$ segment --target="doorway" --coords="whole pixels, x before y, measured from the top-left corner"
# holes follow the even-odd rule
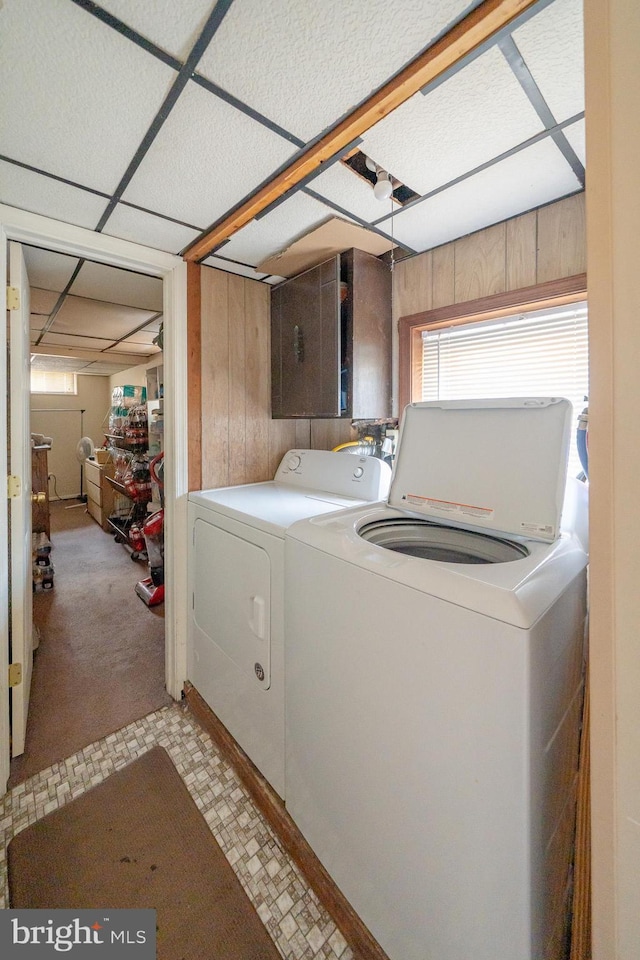
[[[171,702],[164,688],[164,605],[143,605],[136,590],[148,600],[160,601],[160,589],[151,597],[144,588],[149,576],[144,530],[152,514],[161,519],[162,489],[150,478],[149,465],[162,450],[163,366],[162,279],[26,245],[20,245],[30,289],[30,312],[32,489],[45,502],[32,505],[34,660],[25,739],[18,736],[12,717],[11,787],[129,723]],[[162,581],[162,568],[155,567],[154,578]]]
[[[175,699],[179,700],[186,671],[186,604],[186,560],[185,523],[187,480],[186,342],[186,265],[177,257],[139,245],[109,237],[33,214],[0,205],[0,252],[6,274],[7,241],[12,240],[64,254],[161,278],[164,284],[163,301],[164,327],[164,376],[168,399],[165,405],[165,530],[167,547],[165,557],[168,588],[165,601],[165,678],[167,691]],[[9,631],[7,611],[9,604],[8,558],[2,550],[0,566],[0,675],[8,679],[9,655],[8,639]],[[0,683],[0,777],[4,793],[9,774],[10,729],[9,720],[9,679]],[[0,509],[0,536],[6,544],[8,531],[7,504],[4,500]],[[6,381],[0,395],[0,430],[6,431]],[[6,434],[0,438],[0,462],[6,468]],[[0,376],[6,376],[3,356]],[[31,493],[30,482],[26,485],[24,495]],[[7,343],[3,338],[3,355]]]

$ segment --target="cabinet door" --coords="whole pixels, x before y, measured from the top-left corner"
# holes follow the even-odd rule
[[[379,259],[355,248],[343,256],[349,292],[347,304],[347,364],[349,379],[350,415],[356,419],[375,419],[391,417],[391,273],[388,265]]]
[[[272,417],[339,417],[339,259],[334,258],[288,281],[275,291],[272,300]]]

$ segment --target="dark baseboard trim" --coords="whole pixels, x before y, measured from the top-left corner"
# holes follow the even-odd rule
[[[355,960],[389,960],[387,955],[378,944],[322,865],[286,810],[283,802],[193,686],[187,682],[184,689],[187,706],[199,724],[210,736],[234,770],[256,806],[272,828],[285,850],[299,869],[323,906],[331,916],[353,952]]]

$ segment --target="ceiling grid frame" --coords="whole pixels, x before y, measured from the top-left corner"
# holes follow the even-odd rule
[[[162,127],[186,88],[189,79],[202,90],[296,148],[296,152],[256,186],[248,190],[244,199],[230,209],[217,224],[236,219],[239,211],[277,181],[285,179],[293,166],[307,161],[310,153],[322,148],[323,143],[337,131],[344,129],[345,123],[368,108],[376,98],[385,98],[392,81],[402,84],[410,67],[420,60],[437,59],[450,44],[455,45],[456,59],[442,70],[440,60],[437,75],[417,89],[424,97],[492,46],[499,48],[545,127],[540,133],[410,202],[399,209],[370,221],[359,212],[314,188],[313,181],[355,147],[362,147],[362,136],[358,134],[318,162],[316,166],[261,208],[247,223],[255,219],[269,223],[270,215],[283,203],[297,194],[313,200],[326,210],[327,220],[336,215],[390,240],[394,234],[394,217],[420,203],[429,200],[544,140],[548,137],[578,179],[578,189],[584,185],[584,168],[580,142],[583,111],[557,122],[513,36],[515,31],[555,4],[572,7],[572,0],[490,0],[458,6],[459,16],[449,22],[455,25],[436,35],[416,58],[403,66],[368,99],[359,103],[352,111],[338,117],[321,132],[306,142],[268,116],[256,109],[250,101],[246,103],[236,95],[195,69],[231,8],[255,12],[260,7],[251,0],[218,0],[204,20],[205,2],[189,4],[189,10],[199,9],[203,14],[199,34],[192,30],[190,45],[167,44],[167,49],[163,49],[162,31],[152,30],[148,37],[139,31],[145,29],[145,18],[133,18],[139,30],[127,23],[127,6],[117,2],[112,3],[113,14],[106,8],[110,0],[104,0],[105,6],[91,0],[51,0],[62,6],[68,2],[119,34],[142,53],[142,59],[153,58],[177,73],[165,98],[134,153],[113,193],[80,183],[74,178],[64,176],[65,171],[50,172],[19,157],[0,156],[0,160],[24,170],[36,177],[55,182],[103,201],[107,204],[94,229],[98,232],[109,233],[110,220],[121,231],[128,229],[130,233],[114,232],[113,236],[127,236],[134,241],[136,229],[150,236],[154,223],[166,224],[167,230],[158,229],[162,244],[178,243],[181,231],[170,227],[181,228],[183,243],[188,231],[198,234],[182,251],[184,258],[189,259],[189,252],[212,229],[189,221],[194,218],[174,216],[168,210],[162,211],[127,198],[123,195]],[[282,279],[255,270],[254,266],[235,258],[233,248],[225,249],[236,232],[235,228],[206,253],[195,259],[200,262],[211,255],[211,265],[269,284]],[[486,16],[493,24],[488,36],[478,41],[476,34],[466,53],[459,50],[469,39],[467,31],[470,22],[474,30]],[[64,290],[60,295],[48,319],[46,329],[39,332],[39,342],[50,332],[55,332],[55,320],[64,302]],[[116,223],[115,213],[118,209],[132,212],[130,220]],[[424,251],[407,242],[401,245],[410,257]],[[85,264],[79,262],[68,284],[69,289]],[[507,11],[506,22],[496,27],[502,12]],[[186,16],[179,26],[196,24]],[[15,178],[15,191],[23,183]],[[564,133],[569,127],[572,143]],[[65,197],[61,189],[58,206]],[[5,6],[13,6],[12,0],[7,0]],[[141,214],[137,221],[132,215],[136,213]],[[520,60],[513,59],[514,49]],[[511,51],[512,57],[505,55],[505,50]],[[455,6],[455,0],[451,0],[451,11]],[[161,246],[157,248],[169,250],[169,246]],[[179,252],[176,246],[170,252]]]

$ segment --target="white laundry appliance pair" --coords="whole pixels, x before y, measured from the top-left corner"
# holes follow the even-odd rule
[[[188,649],[188,678],[281,798],[285,792],[284,759],[284,636],[284,532],[296,520],[380,499],[388,493],[391,472],[389,466],[377,458],[314,450],[290,450],[284,457],[272,481],[189,493],[190,554],[189,574],[192,596]]]
[[[413,404],[404,413],[389,501],[295,523],[286,536],[286,789],[288,810],[320,860],[392,960],[551,960],[562,955],[574,820],[576,768],[582,698],[587,555],[579,538],[560,527],[572,406],[560,398],[527,399]]]

